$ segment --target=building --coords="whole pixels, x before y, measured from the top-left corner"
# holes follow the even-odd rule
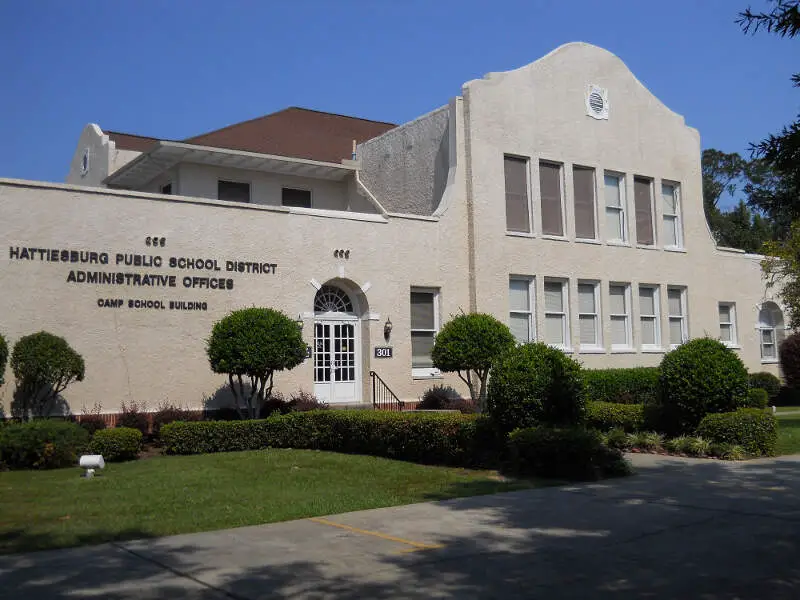
[[[652,95],[615,55],[586,43],[569,43],[527,66],[465,83],[460,97],[406,124],[395,125],[293,108],[177,142],[85,127],[80,137],[65,185],[0,179],[0,231],[9,248],[0,272],[7,291],[0,298],[1,326],[11,341],[41,328],[64,336],[86,358],[87,379],[66,392],[73,411],[100,401],[105,411],[117,411],[122,401],[171,402],[193,406],[224,393],[224,378],[211,373],[203,348],[213,323],[233,309],[254,305],[276,307],[302,322],[311,355],[302,366],[276,377],[277,388],[287,393],[302,387],[330,403],[353,404],[373,402],[372,371],[403,401],[414,401],[433,384],[450,384],[467,393],[456,376],[441,376],[430,363],[430,348],[440,324],[461,311],[488,312],[509,323],[519,341],[542,340],[565,349],[590,368],[656,365],[668,350],[693,336],[717,336],[735,349],[750,370],[776,371],[776,345],[784,330],[781,308],[762,283],[758,256],[715,246],[703,214],[699,133]]]

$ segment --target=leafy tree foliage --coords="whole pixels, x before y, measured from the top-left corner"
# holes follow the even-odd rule
[[[236,408],[243,419],[242,405],[246,405],[249,418],[257,418],[262,404],[271,396],[275,371],[289,370],[302,363],[306,355],[306,347],[297,324],[282,312],[272,309],[255,307],[232,312],[214,325],[211,336],[207,342],[207,353],[212,370],[216,373],[227,374],[231,390],[236,401]]]
[[[458,315],[445,324],[437,335],[432,352],[433,365],[444,372],[456,372],[469,388],[472,400],[483,410],[485,407],[486,387],[490,369],[495,359],[515,345],[515,340],[508,327],[490,315],[477,313]]]
[[[16,380],[15,407],[14,412],[18,412],[23,419],[29,419],[33,416],[39,417],[48,415],[59,395],[74,381],[83,381],[85,373],[85,365],[82,356],[71,348],[64,338],[43,331],[20,338],[14,346],[11,358],[11,367]]]
[[[767,281],[767,288],[777,288],[777,295],[787,312],[789,326],[793,329],[800,327],[800,221],[796,221],[790,228],[788,236],[784,240],[767,242],[764,247],[765,258],[761,262],[762,269]]]
[[[0,333],[0,385],[4,384],[4,373],[8,358],[8,348],[7,343],[4,337]]]

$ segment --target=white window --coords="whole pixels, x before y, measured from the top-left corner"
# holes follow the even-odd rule
[[[544,280],[545,322],[545,342],[554,346],[565,349],[569,347],[568,304],[567,282],[563,280]]]
[[[719,312],[720,334],[719,338],[726,346],[738,346],[738,340],[736,322],[736,314],[735,303],[729,302],[720,302],[718,308]]]
[[[603,345],[600,327],[601,320],[600,313],[599,284],[596,282],[578,282],[578,288],[579,336],[581,349],[601,349]]]
[[[680,206],[679,185],[671,183],[662,183],[663,214],[664,242],[665,247],[681,248],[683,246],[681,221],[680,214]]]
[[[608,241],[623,242],[627,241],[626,230],[626,213],[625,208],[626,204],[624,176],[610,173],[605,173],[605,179],[606,230],[606,237]]]
[[[668,311],[670,345],[674,348],[688,340],[687,308],[686,289],[678,287],[668,287],[667,293],[668,297]]]
[[[526,343],[535,339],[535,329],[533,316],[535,312],[533,307],[534,293],[533,278],[511,277],[509,281],[509,326],[511,331],[518,343]]]
[[[430,376],[438,374],[432,363],[431,354],[435,337],[439,328],[438,290],[429,288],[412,288],[410,294],[412,362],[412,375],[417,376]]]
[[[562,172],[560,164],[541,161],[539,165],[540,199],[541,207],[542,233],[547,235],[564,236],[564,229],[562,205]]]
[[[632,337],[630,311],[630,284],[622,284],[614,283],[609,285],[609,306],[611,329],[611,346],[612,350],[623,350],[632,348]]]
[[[779,345],[783,340],[785,333],[783,317],[781,310],[774,302],[765,302],[761,307],[758,317],[759,318],[757,327],[760,333],[761,358],[762,362],[777,362],[778,358],[778,349]]]
[[[640,285],[639,290],[640,322],[641,334],[641,345],[642,349],[661,349],[661,344],[659,294],[659,288],[656,286]]]
[[[528,180],[529,162],[527,158],[504,156],[504,163],[506,213],[507,231],[526,233],[531,233],[530,214],[529,207]]]
[[[634,198],[635,214],[636,234],[637,244],[641,245],[650,246],[655,245],[655,239],[653,218],[652,179],[644,177],[636,176],[634,179]]]

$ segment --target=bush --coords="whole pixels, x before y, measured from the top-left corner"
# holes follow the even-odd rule
[[[145,403],[138,403],[134,401],[127,403],[123,401],[122,406],[122,413],[117,422],[116,427],[137,429],[141,432],[143,436],[147,435],[150,430],[150,426]]]
[[[460,399],[460,395],[457,390],[450,386],[440,385],[435,385],[425,391],[417,407],[418,410],[448,410],[450,404],[453,400]]]
[[[584,390],[580,364],[561,351],[542,343],[531,343],[515,347],[500,357],[493,368],[488,393],[487,413],[506,431],[543,424],[556,425],[574,425],[582,421],[584,414]]]
[[[603,431],[607,431],[617,428],[629,432],[639,431],[644,425],[644,406],[640,404],[619,404],[610,402],[586,401],[586,426]]]
[[[275,414],[279,415],[288,414],[291,410],[289,404],[281,393],[277,391],[273,391],[264,401],[261,405],[259,413],[259,418],[267,418]]]
[[[698,338],[687,342],[665,355],[662,361],[659,385],[659,401],[661,410],[659,428],[669,434],[692,433],[706,414],[732,411],[745,405],[747,401],[748,379],[747,372],[741,360],[732,350],[717,340],[706,338]]]
[[[11,367],[16,379],[15,410],[26,420],[32,417],[48,416],[60,394],[74,381],[82,381],[85,373],[85,365],[82,356],[71,348],[65,339],[46,332],[42,331],[20,338],[15,345],[11,357]]]
[[[606,443],[609,447],[624,451],[630,449],[632,444],[631,436],[622,429],[616,428],[609,431],[606,436]]]
[[[270,447],[325,450],[379,456],[422,463],[473,466],[496,459],[505,438],[487,419],[447,413],[396,413],[352,410],[296,412],[261,420],[196,422],[192,423],[176,422],[163,426],[161,437],[166,452],[170,454],[190,454],[260,449]]]
[[[659,367],[637,367],[631,368],[584,370],[582,374],[586,390],[586,396],[588,400],[626,404],[648,404],[656,401],[660,371]]]
[[[765,389],[759,388],[752,388],[748,390],[748,396],[747,407],[754,408],[763,409],[767,407],[769,398],[768,393]]]
[[[6,341],[4,337],[0,333],[0,386],[2,386],[4,382],[4,374],[8,358],[8,346]]]
[[[800,332],[788,336],[780,343],[779,350],[779,359],[782,373],[787,385],[792,388],[800,389]]]
[[[749,383],[751,388],[759,388],[767,391],[769,401],[773,401],[779,394],[781,386],[781,380],[776,376],[767,372],[759,372],[749,374]]]
[[[141,449],[143,435],[140,430],[126,427],[119,427],[112,429],[107,429],[96,432],[89,445],[89,452],[102,455],[107,462],[113,462],[136,459]]]
[[[154,438],[158,439],[160,435],[160,430],[165,425],[177,421],[190,421],[197,420],[196,415],[186,408],[180,407],[168,402],[163,402],[158,407],[157,411],[152,414],[152,433]],[[136,429],[145,433],[138,427],[132,427]]]
[[[509,444],[511,463],[517,473],[552,478],[587,480],[608,476],[627,474],[629,469],[619,450],[611,448],[603,444],[598,434],[579,427],[561,429],[546,427],[537,427],[514,430],[509,437]]]
[[[469,388],[472,401],[483,410],[486,396],[486,386],[490,370],[495,360],[505,352],[514,347],[515,340],[507,325],[488,314],[472,313],[458,315],[443,325],[435,339],[431,354],[432,364],[443,372],[456,372]]]
[[[296,393],[292,394],[288,402],[288,407],[290,412],[305,412],[315,410],[325,410],[329,409],[329,405],[326,403],[319,400],[313,393],[301,390]]]
[[[102,405],[96,402],[91,410],[87,410],[85,406],[82,409],[82,413],[78,421],[78,424],[89,433],[90,437],[97,431],[108,427],[102,415]]]
[[[777,442],[777,420],[773,415],[758,409],[747,408],[732,412],[706,415],[697,428],[697,435],[709,440],[713,443],[718,444],[739,445],[749,454],[756,456],[774,456]]]
[[[58,468],[77,465],[78,456],[87,449],[89,434],[77,424],[59,420],[37,420],[26,423],[10,423],[0,429],[0,462],[8,469],[41,469]]]

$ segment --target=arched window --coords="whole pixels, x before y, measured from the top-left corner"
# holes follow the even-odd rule
[[[353,304],[346,292],[337,287],[329,285],[324,285],[317,291],[314,302],[314,311],[322,313],[353,313]]]
[[[758,327],[760,336],[761,356],[762,361],[771,362],[778,360],[778,347],[784,336],[784,322],[783,315],[779,307],[773,302],[766,302],[762,304],[758,317]]]

